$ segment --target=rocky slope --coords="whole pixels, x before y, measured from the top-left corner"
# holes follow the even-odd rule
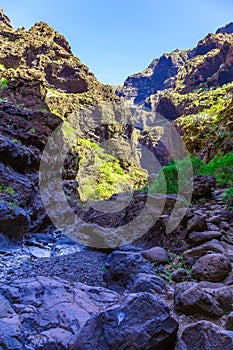
[[[176,120],[175,124],[180,132],[184,137],[185,144],[190,152],[203,158],[208,162],[219,151],[226,153],[232,150],[231,136],[232,132],[232,116],[231,112],[232,100],[233,62],[232,64],[233,37],[232,22],[230,24],[218,30],[216,34],[208,34],[204,39],[200,41],[194,49],[186,51],[176,50],[169,54],[165,54],[158,59],[154,60],[145,71],[131,76],[126,79],[123,87],[117,90],[117,94],[125,99],[132,108],[136,127],[147,132],[148,127],[156,126],[156,112],[153,117],[143,119],[141,109],[148,109],[159,113],[171,122]],[[156,137],[149,135],[149,139],[156,144]]]
[[[1,260],[0,269],[0,298],[1,308],[0,321],[1,325],[0,346],[4,349],[91,349],[122,349],[122,343],[125,348],[174,350],[195,349],[212,350],[215,346],[233,350],[232,336],[233,332],[232,322],[233,298],[232,282],[233,242],[233,230],[232,213],[222,201],[222,190],[215,190],[212,198],[208,200],[210,187],[206,181],[201,193],[207,200],[194,203],[177,229],[170,234],[166,234],[166,223],[173,210],[175,198],[171,196],[164,212],[157,224],[137,243],[122,247],[109,254],[87,250],[65,256],[55,256],[43,258],[25,252],[26,247],[41,244],[41,250],[47,250],[52,239],[52,235],[27,235],[23,256],[7,245],[6,239],[1,241],[1,251],[5,241],[5,253]],[[136,212],[146,195],[140,195],[131,206],[131,213]],[[197,198],[205,179],[198,178],[195,185]],[[98,221],[93,213],[93,218],[101,223],[101,216]],[[128,219],[124,215],[121,220]]]
[[[19,158],[13,166],[13,170],[20,171],[17,166],[24,153],[30,153],[32,166],[31,170],[37,170],[41,152],[44,148],[49,136],[53,137],[52,132],[61,124],[61,130],[69,144],[72,153],[67,161],[65,178],[75,182],[77,176],[79,184],[78,192],[82,201],[103,198],[101,190],[106,180],[107,175],[100,172],[106,163],[110,163],[115,181],[119,189],[126,190],[131,186],[140,187],[146,174],[140,168],[136,151],[137,135],[133,127],[131,116],[113,92],[111,88],[98,82],[94,76],[80,60],[72,54],[70,46],[64,37],[47,24],[40,22],[27,31],[23,28],[15,30],[11,25],[9,20],[1,11],[0,32],[0,43],[1,47],[0,58],[1,126],[1,133],[5,146],[5,151],[2,150],[3,163],[8,166],[11,162],[7,155],[7,143],[14,141],[14,149],[21,148],[22,152],[18,150]],[[92,150],[94,146],[105,142],[107,143],[106,150],[99,151],[99,157],[93,164],[93,172],[87,171],[86,164],[92,161]],[[91,194],[85,193],[85,187],[81,180],[87,184],[93,182],[97,179],[99,184]],[[109,183],[106,197],[110,197],[117,190]],[[73,168],[77,167],[77,172],[70,170],[69,161],[74,163]],[[97,160],[101,162],[102,168],[96,165]],[[29,170],[30,166],[23,167],[24,172]],[[136,173],[139,180],[134,179]],[[130,178],[134,178],[133,183]]]

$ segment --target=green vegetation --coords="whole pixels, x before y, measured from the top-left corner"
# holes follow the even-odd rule
[[[176,194],[179,192],[179,183],[181,184],[184,191],[189,188],[192,175],[192,168],[196,176],[199,168],[199,162],[198,158],[184,158],[184,159],[173,161],[169,164],[161,169],[154,183],[149,188],[149,193]],[[179,181],[178,178],[178,173],[179,175]],[[191,174],[190,172],[191,169]]]
[[[10,186],[0,185],[0,192],[12,195],[16,194],[15,193],[14,189]]]
[[[3,78],[0,80],[0,92],[1,92],[6,89],[8,88],[8,80]]]
[[[227,184],[232,185],[233,183],[233,153],[229,153],[222,157],[216,156],[207,164],[202,166],[201,166],[200,170],[203,175],[210,175],[215,176],[218,183],[222,185],[226,185]]]
[[[190,266],[188,266],[183,256],[183,254],[179,254],[177,255],[171,252],[169,252],[169,268],[168,268],[170,272],[172,272],[176,270],[183,269],[181,268],[186,269],[187,273],[190,274],[191,274],[191,270]]]
[[[228,188],[225,192],[223,196],[223,200],[227,205],[232,206],[233,206],[233,186],[232,186]]]
[[[11,140],[13,143],[17,143],[22,144],[22,143],[19,139],[15,139],[15,138]]]
[[[40,108],[39,111],[43,113],[47,113],[49,111],[45,108]]]
[[[145,184],[145,173],[138,167],[140,166],[133,165],[127,170],[123,169],[120,164],[120,160],[108,153],[96,143],[86,139],[78,138],[78,153],[80,157],[79,164],[79,169],[76,180],[79,184],[78,190],[81,200],[84,202],[110,198],[114,193],[118,193],[140,188],[140,184],[142,183],[142,188]]]
[[[190,184],[190,164],[188,158],[183,159],[174,161],[169,164],[161,169],[154,183],[149,188],[149,193],[177,194],[179,191],[179,183],[181,184],[183,189],[188,188]],[[233,185],[233,153],[229,153],[223,156],[216,156],[207,164],[197,157],[191,157],[191,162],[193,170],[193,175],[198,175],[198,174],[214,176],[220,185]],[[180,178],[178,182],[178,172],[180,174]]]

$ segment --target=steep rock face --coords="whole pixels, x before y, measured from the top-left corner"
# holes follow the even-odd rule
[[[70,149],[64,159],[62,174],[67,198],[74,194],[73,202],[76,206],[80,199],[84,201],[104,198],[108,198],[117,191],[123,191],[143,186],[146,173],[141,169],[137,153],[137,137],[130,114],[113,92],[111,87],[101,84],[81,61],[73,55],[69,44],[63,35],[59,34],[48,24],[40,22],[27,31],[23,28],[17,30],[12,27],[8,18],[0,11],[0,151],[0,196],[4,203],[4,208],[11,214],[26,211],[25,217],[29,216],[27,225],[11,234],[16,237],[21,237],[24,231],[30,230],[35,231],[45,229],[50,223],[43,206],[39,193],[39,183],[38,172],[43,151],[49,139],[53,150],[59,138],[53,134],[58,127]],[[17,221],[17,215],[9,219],[8,226]],[[53,152],[48,158],[48,168],[50,171],[50,162],[54,157]],[[1,220],[0,227],[0,232],[5,232],[4,227],[5,223]],[[98,147],[99,157],[92,157]],[[52,195],[54,189],[50,188]]]
[[[232,114],[230,113],[232,101],[233,63],[232,59],[233,41],[233,24],[231,23],[219,29],[216,34],[209,34],[197,44],[194,49],[187,51],[176,51],[154,60],[148,68],[142,72],[127,78],[122,88],[116,92],[130,104],[134,119],[135,127],[141,130],[141,135],[147,134],[147,144],[153,144],[153,152],[160,160],[161,154],[159,147],[159,137],[156,143],[155,138],[149,129],[159,127],[156,118],[156,111],[172,123],[175,119],[175,126],[182,136],[189,151],[203,158],[207,161],[211,160],[219,148],[224,153],[232,151],[233,147],[230,137],[232,130]],[[151,112],[142,118],[141,111],[145,109]],[[168,154],[164,154],[165,161]]]
[[[128,77],[125,82],[121,91],[117,91],[117,95],[125,97],[128,101],[128,99],[133,99],[134,104],[139,104],[143,102],[148,96],[156,93],[157,91],[173,87],[174,85],[174,78],[178,72],[178,68],[184,64],[188,59],[190,55],[190,51],[184,51],[176,50],[169,54],[165,54],[158,59],[153,60],[151,64],[142,72]]]
[[[29,30],[17,29],[5,24],[7,20],[2,12],[2,21],[0,21],[0,43],[1,47],[0,58],[0,84],[1,98],[15,106],[31,113],[35,111],[39,113],[49,111],[61,118],[62,120],[66,119],[76,129],[80,128],[80,136],[94,138],[94,141],[100,142],[111,136],[120,136],[132,140],[133,131],[131,115],[123,107],[120,101],[113,92],[111,87],[101,84],[80,60],[73,55],[69,44],[63,36],[55,31],[52,27],[43,22],[39,22]],[[86,118],[84,121],[85,113],[79,116],[80,110],[86,109]],[[130,158],[134,152],[132,147],[126,158]],[[96,106],[96,113],[92,111]],[[115,132],[112,124],[115,124]]]
[[[219,33],[225,33],[229,34],[233,33],[233,24],[232,22],[223,27],[218,29],[216,33],[218,34]]]

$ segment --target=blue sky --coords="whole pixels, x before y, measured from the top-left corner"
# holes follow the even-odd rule
[[[209,32],[215,32],[217,28],[233,20],[233,0],[227,0],[175,0],[69,0],[65,1],[57,0],[20,0],[12,1],[0,1],[0,6],[11,19],[14,26],[29,28],[35,23],[42,20],[53,26],[58,31],[65,35],[72,47],[73,53],[81,59],[97,77],[102,82],[115,85],[122,83],[128,75],[142,70],[148,66],[152,59],[159,56],[165,52],[169,52],[177,48],[184,49],[192,47]]]

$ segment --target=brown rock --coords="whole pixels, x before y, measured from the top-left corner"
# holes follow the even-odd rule
[[[156,263],[167,264],[168,262],[168,255],[165,249],[160,247],[153,247],[152,249],[146,250],[141,253],[143,257],[152,262],[153,263],[158,262]]]
[[[196,245],[198,245],[204,243],[213,239],[216,239],[221,238],[222,235],[221,232],[217,231],[206,231],[202,232],[194,232],[190,233],[188,237],[190,241]]]
[[[201,245],[188,250],[184,252],[184,258],[186,259],[193,258],[197,258],[202,256],[205,254],[212,252],[220,253],[224,253],[225,251],[225,250],[219,241],[215,239],[216,240],[212,240]]]
[[[217,350],[221,349],[228,350],[233,350],[233,332],[224,331],[220,328],[214,324],[207,321],[201,321],[191,325],[186,328],[182,334],[181,339],[178,344],[176,350]]]
[[[189,233],[194,232],[199,232],[206,231],[208,230],[207,223],[205,217],[196,215],[188,222],[187,228],[187,232]]]
[[[200,258],[197,262],[193,267],[192,270],[192,276],[199,281],[204,281],[219,282],[224,280],[230,272],[231,270],[231,264],[229,260],[225,255],[221,254],[209,254]]]
[[[205,315],[213,317],[218,317],[223,316],[224,312],[219,303],[215,300],[213,296],[200,287],[199,284],[191,282],[186,282],[182,283],[177,283],[175,290],[175,306],[177,311],[184,313],[188,315]]]

